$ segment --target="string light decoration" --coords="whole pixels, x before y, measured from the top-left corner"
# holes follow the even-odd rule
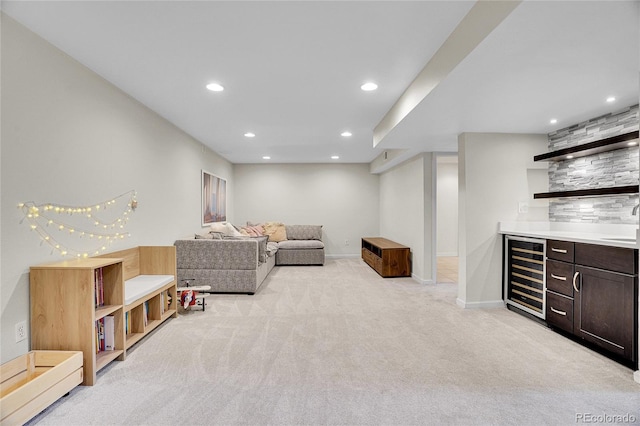
[[[80,258],[84,258],[104,252],[114,242],[130,237],[129,233],[125,230],[131,214],[137,207],[136,192],[131,190],[112,199],[86,206],[72,206],[53,203],[37,204],[33,202],[26,202],[18,204],[24,216],[20,223],[27,221],[31,230],[37,234],[41,240],[40,244],[48,244],[52,249],[52,254],[58,252],[62,257],[70,256]],[[79,244],[80,238],[89,242],[84,244]],[[88,246],[83,248],[77,247],[81,245]],[[73,248],[74,242],[79,243]]]

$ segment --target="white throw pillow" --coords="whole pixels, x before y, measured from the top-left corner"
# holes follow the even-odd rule
[[[227,222],[215,222],[211,224],[211,231],[214,232],[221,233],[226,236],[243,236],[231,223]]]

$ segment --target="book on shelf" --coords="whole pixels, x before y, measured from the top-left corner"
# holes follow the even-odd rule
[[[115,350],[115,324],[113,316],[110,315],[96,320],[96,353],[98,353],[109,350]]]
[[[148,324],[148,310],[149,302],[147,301],[146,300],[143,304],[143,312],[144,326],[147,326]]]
[[[102,318],[96,321],[96,353],[100,353],[100,352],[104,351],[105,334],[104,333],[104,318]]]
[[[104,350],[115,350],[115,322],[114,316],[109,315],[109,316],[104,317]]]
[[[103,272],[102,268],[98,268],[94,270],[94,283],[95,307],[104,306],[104,291]]]

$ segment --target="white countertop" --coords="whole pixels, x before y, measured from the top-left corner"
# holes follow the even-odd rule
[[[616,224],[594,224],[572,223],[550,222],[499,222],[499,234],[512,235],[545,239],[551,239],[628,248],[638,248],[638,225]]]

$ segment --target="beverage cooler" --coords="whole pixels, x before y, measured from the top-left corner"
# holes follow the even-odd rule
[[[504,241],[504,299],[506,304],[517,308],[541,319],[545,319],[546,303],[545,256],[546,240],[512,236],[505,236]]]

